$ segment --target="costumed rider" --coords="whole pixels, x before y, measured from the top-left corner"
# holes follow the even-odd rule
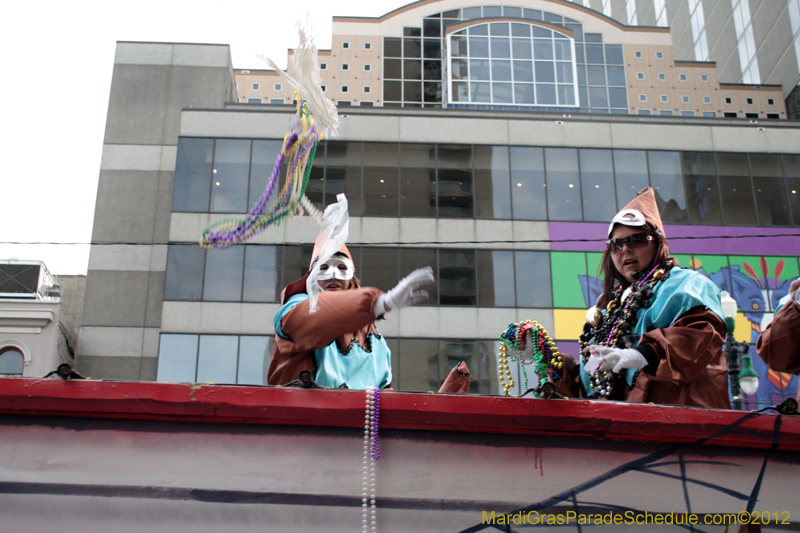
[[[614,217],[609,227],[607,245],[602,258],[603,292],[590,310],[580,339],[582,348],[579,368],[565,356],[565,373],[558,387],[561,394],[613,400],[729,409],[727,362],[723,348],[726,331],[721,306],[719,289],[705,276],[692,270],[681,268],[675,259],[670,257],[666,237],[653,190],[647,187]]]
[[[800,374],[800,289],[800,279],[796,279],[790,284],[789,294],[781,299],[772,322],[763,330],[757,341],[757,352],[768,366],[775,371]],[[797,397],[800,403],[800,388]]]
[[[268,378],[268,384],[281,385],[297,379],[301,370],[310,370],[317,384],[323,387],[361,389],[372,387],[387,388],[392,383],[391,354],[389,347],[374,325],[374,321],[389,312],[421,302],[429,296],[418,287],[434,282],[433,272],[430,267],[416,270],[385,294],[376,288],[360,286],[349,250],[343,245],[331,257],[320,264],[319,276],[311,276],[318,261],[326,236],[322,234],[316,241],[309,271],[304,277],[288,285],[282,294],[282,306],[274,318],[275,336]],[[317,310],[310,312],[312,303],[307,286],[312,283],[322,291],[318,293]]]

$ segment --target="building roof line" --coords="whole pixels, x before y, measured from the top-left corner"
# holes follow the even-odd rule
[[[568,10],[575,10],[599,19],[617,28],[625,31],[640,32],[670,33],[669,27],[633,26],[625,25],[616,20],[590,8],[577,4],[560,0],[540,0]],[[395,16],[414,9],[425,6],[443,2],[445,0],[417,0],[419,1],[407,4],[378,17],[342,16],[336,16],[332,17],[334,23],[341,22],[381,23]],[[507,7],[523,7],[522,6],[509,6]]]

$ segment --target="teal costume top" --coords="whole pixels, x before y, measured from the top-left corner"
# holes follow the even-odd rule
[[[695,271],[675,266],[669,270],[668,278],[655,284],[653,288],[653,296],[650,300],[652,306],[640,308],[636,314],[637,322],[633,332],[639,340],[648,331],[669,327],[685,314],[698,307],[707,308],[724,321],[720,299],[720,292],[717,286],[705,276]],[[580,357],[580,375],[582,383],[588,395],[593,395],[594,391],[590,384],[590,376],[584,369],[583,357]],[[625,375],[628,386],[632,388],[638,370],[626,369]],[[597,344],[605,345],[605,339],[595,339]]]
[[[371,386],[386,388],[392,381],[391,352],[384,338],[380,335],[367,333],[367,346],[363,347],[354,339],[344,352],[340,351],[335,340],[326,346],[315,350],[315,382],[324,387],[339,388],[344,384],[351,389],[365,389]],[[277,313],[274,319],[275,333],[284,339],[291,340],[281,329],[281,321],[284,315],[301,302],[309,298],[309,294],[299,293],[290,297]]]

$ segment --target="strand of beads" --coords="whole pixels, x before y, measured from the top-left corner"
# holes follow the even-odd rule
[[[501,386],[505,396],[510,396],[510,388],[516,384],[511,376],[511,375],[507,360],[508,354],[506,344],[505,342],[501,342],[498,354],[498,372]],[[509,382],[505,382],[507,378]]]
[[[244,218],[226,218],[210,225],[204,231],[198,244],[205,249],[215,248],[222,249],[241,243],[264,230],[271,225],[278,225],[285,219],[294,215],[303,208],[301,203],[308,183],[318,142],[322,139],[322,129],[318,128],[306,101],[296,96],[298,101],[295,121],[289,134],[285,136],[282,149],[276,161],[265,191]],[[267,204],[276,188],[283,163],[288,161],[286,180],[280,192],[275,199],[273,205],[268,209]]]
[[[366,387],[366,406],[364,432],[362,479],[362,533],[377,532],[376,511],[376,461],[380,456],[380,451],[378,441],[379,390],[374,387]],[[369,452],[372,447],[372,453]]]

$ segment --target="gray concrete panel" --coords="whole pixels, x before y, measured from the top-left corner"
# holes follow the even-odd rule
[[[167,106],[169,94],[170,67],[165,65],[138,65],[116,64],[113,71],[105,135],[105,144],[137,144],[160,145],[164,136],[165,121],[167,117]]]
[[[158,184],[155,203],[155,216],[152,236],[153,242],[167,242],[169,237],[169,231],[174,185],[174,171],[162,171],[158,173]]]
[[[116,380],[137,380],[154,381],[157,367],[157,358],[127,357],[81,356],[76,361],[77,370],[83,375],[93,379]]]
[[[160,144],[169,145],[176,145],[180,129],[180,113],[183,108],[219,108],[232,100],[234,83],[232,71],[228,68],[208,67],[174,66],[170,69],[168,96],[166,102],[166,120]]]
[[[90,270],[87,275],[86,292],[82,322],[84,326],[144,327],[145,321],[148,292],[148,285],[151,273],[147,272],[123,271]]]
[[[656,26],[656,15],[653,0],[637,0],[637,13],[638,25],[643,26]]]
[[[763,84],[783,84],[783,95],[790,93],[795,86],[795,81],[800,79],[800,72],[798,69],[798,59],[795,51],[793,47],[787,49],[772,71],[766,73],[761,72]]]
[[[735,28],[732,17],[729,16],[725,19],[724,24],[720,24],[715,21],[717,36],[715,40],[709,38],[708,42],[709,46],[709,53],[711,60],[716,60],[721,83],[738,83],[741,79],[741,66],[739,61],[738,50]],[[726,67],[730,70],[727,78],[723,78],[722,72]]]
[[[145,313],[145,327],[159,328],[161,325],[163,293],[165,277],[165,271],[151,271],[149,277],[147,291],[147,299]]]
[[[92,238],[94,242],[130,242],[145,243],[152,242],[156,203],[156,197],[159,184],[159,171],[111,170],[101,170],[98,189]]]
[[[674,45],[673,50],[673,55],[676,60],[694,60],[693,37],[690,25],[690,14],[687,2],[686,0],[673,0],[667,2],[668,20]]]
[[[707,41],[709,48],[709,59],[719,61],[719,56],[714,52],[718,52],[717,41],[722,38],[725,33],[729,33],[735,42],[735,29],[733,23],[731,2],[728,0],[706,0],[704,3],[704,12]],[[721,55],[726,55],[724,51]]]
[[[788,88],[796,83],[797,79],[796,74],[797,68],[792,69],[781,60],[787,56],[795,57],[791,25],[785,5],[781,5],[777,2],[762,2],[752,20],[760,74],[762,83],[772,83],[781,84],[784,88],[784,94],[788,93]],[[778,63],[783,63],[784,68],[778,68]]]

